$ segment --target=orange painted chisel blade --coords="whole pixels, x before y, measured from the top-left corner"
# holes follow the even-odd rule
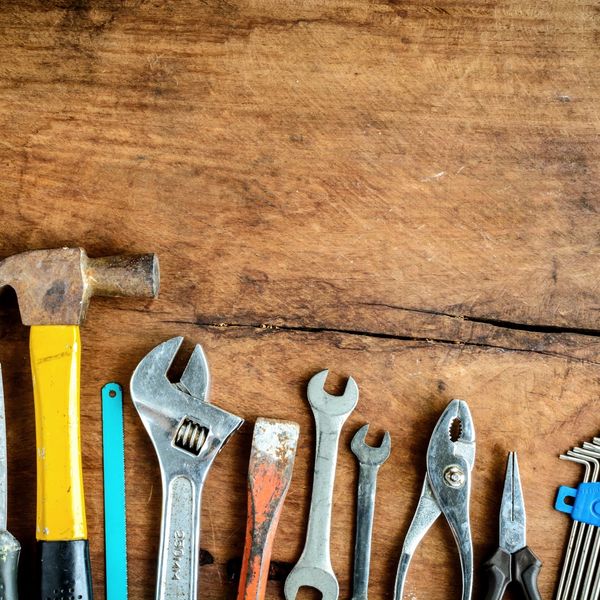
[[[275,534],[282,508],[291,480],[299,433],[299,425],[295,422],[258,418],[255,425],[248,474],[248,512],[245,545],[242,562],[237,600],[263,600],[265,594],[272,548]]]

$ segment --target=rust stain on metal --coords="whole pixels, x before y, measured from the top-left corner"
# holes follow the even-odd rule
[[[299,432],[299,425],[294,422],[265,419],[257,419],[255,427],[248,473],[248,513],[245,546],[240,575],[240,580],[237,600],[263,600],[269,573],[270,558],[275,534],[282,508],[291,480]]]
[[[106,296],[121,296],[156,297],[159,286],[159,270],[157,257],[153,254],[142,254],[115,256],[91,259],[81,247],[29,251],[9,257],[0,262],[0,287],[9,286],[16,290],[22,320],[25,325],[79,325],[84,320],[90,299],[93,295]]]

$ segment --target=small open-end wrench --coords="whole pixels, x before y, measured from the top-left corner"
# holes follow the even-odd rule
[[[380,467],[389,457],[391,449],[391,440],[389,432],[385,432],[381,445],[377,447],[370,446],[365,442],[369,424],[366,424],[355,433],[351,443],[351,449],[359,461],[359,474],[357,508],[356,532],[352,600],[368,600],[368,586],[370,565],[371,545],[376,489],[377,474]]]
[[[198,558],[200,534],[200,510],[202,490],[207,473],[216,456],[228,439],[244,421],[240,418],[208,403],[209,371],[201,346],[196,346],[178,383],[174,384],[167,379],[167,373],[182,342],[183,337],[175,337],[157,346],[137,365],[131,380],[131,395],[136,408],[152,441],[158,457],[162,482],[162,522],[155,600],[193,600],[197,599]]]
[[[308,384],[307,397],[315,418],[316,428],[316,453],[311,502],[305,546],[299,560],[286,579],[284,589],[286,600],[295,600],[300,587],[311,587],[321,592],[323,600],[337,600],[339,593],[339,585],[331,564],[330,551],[330,539],[331,515],[339,439],[344,422],[356,406],[359,396],[358,386],[352,377],[348,378],[345,390],[341,397],[332,396],[323,389],[329,370],[324,370],[313,376]]]

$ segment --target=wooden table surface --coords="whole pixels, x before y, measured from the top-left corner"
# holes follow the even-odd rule
[[[507,450],[518,450],[527,507],[529,543],[544,562],[539,585],[545,599],[553,594],[570,523],[552,508],[557,485],[577,483],[581,468],[558,460],[558,454],[598,433],[599,343],[599,67],[600,12],[595,4],[578,0],[438,0],[332,0],[303,2],[259,0],[16,0],[0,4],[0,257],[35,248],[81,245],[93,256],[126,252],[157,251],[162,265],[162,291],[157,301],[94,299],[83,329],[82,435],[87,503],[96,597],[104,598],[103,526],[100,386],[112,379],[127,384],[134,366],[153,346],[170,337],[184,334],[186,352],[199,342],[206,350],[213,378],[212,401],[248,420],[217,459],[204,490],[201,598],[236,598],[235,572],[242,550],[245,521],[245,474],[254,419],[259,416],[295,419],[303,430],[293,480],[274,547],[275,567],[266,598],[283,599],[282,581],[303,547],[314,454],[314,425],[305,397],[305,384],[316,370],[331,368],[331,392],[350,374],[358,381],[362,396],[342,435],[335,492],[331,554],[344,599],[350,598],[357,466],[348,444],[355,429],[368,421],[374,434],[390,430],[394,453],[380,471],[370,592],[373,599],[390,599],[400,548],[419,494],[429,434],[447,402],[456,397],[469,401],[478,437],[472,496],[472,523],[477,567],[496,548],[498,511]],[[19,323],[15,294],[7,290],[0,299],[0,355],[5,377],[9,454],[9,527],[23,544],[22,597],[30,597],[35,510],[34,421],[26,328]],[[149,440],[128,397],[125,404],[130,600],[152,600],[160,516],[160,472]],[[407,598],[434,600],[461,596],[456,547],[445,523],[436,522],[411,565]],[[473,597],[482,597],[481,576]],[[299,599],[320,597],[304,591]]]

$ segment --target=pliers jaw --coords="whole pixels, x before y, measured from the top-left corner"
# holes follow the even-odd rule
[[[441,415],[435,427],[431,437],[427,453],[427,472],[433,482],[437,479],[437,472],[452,465],[458,466],[462,472],[462,479],[458,473],[454,472],[455,478],[448,474],[449,479],[446,483],[454,481],[455,485],[448,485],[453,489],[461,488],[459,479],[468,484],[475,460],[475,435],[472,417],[467,403],[461,400],[452,400]]]
[[[467,404],[460,400],[453,400],[447,407],[438,421],[431,438],[427,455],[427,473],[432,492],[442,513],[446,518],[456,541],[461,563],[463,579],[463,600],[471,599],[473,576],[473,553],[469,514],[471,486],[471,475],[475,458],[475,434],[472,417]]]
[[[475,455],[475,434],[471,415],[467,404],[460,400],[453,400],[446,408],[437,423],[430,440],[427,455],[427,474],[432,490],[441,511],[447,516],[462,513],[461,517],[468,516],[468,512],[471,482],[471,472],[473,468]]]

